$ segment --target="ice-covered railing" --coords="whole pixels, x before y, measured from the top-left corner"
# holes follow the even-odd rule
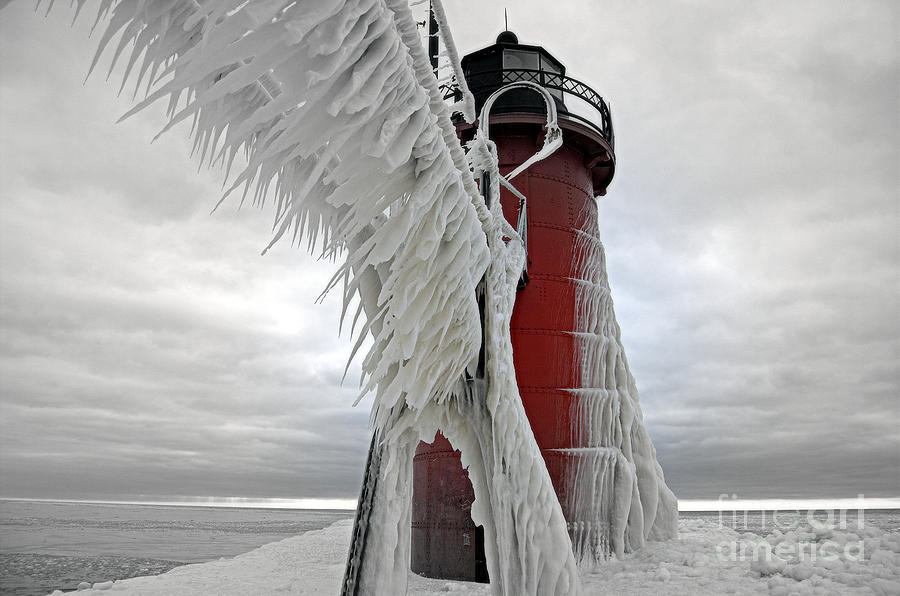
[[[610,148],[614,148],[615,141],[610,109],[603,97],[586,84],[573,78],[541,69],[520,69],[505,68],[472,73],[468,76],[468,88],[478,89],[488,86],[496,86],[498,79],[502,85],[523,81],[535,83],[549,90],[562,92],[564,105],[567,99],[579,101],[589,110],[566,104],[561,112],[565,117],[576,119],[595,131],[610,144]],[[459,91],[450,87],[445,93],[445,100],[457,100]]]
[[[418,19],[417,23],[423,35],[423,46],[427,47],[429,55],[440,90],[446,100],[449,89],[454,89],[453,99],[455,103],[451,108],[461,114],[466,122],[474,122],[477,116],[475,101],[469,89],[460,64],[460,56],[441,0],[414,0],[410,5]]]

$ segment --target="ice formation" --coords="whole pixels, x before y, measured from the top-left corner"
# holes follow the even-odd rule
[[[412,456],[418,440],[432,437],[439,428],[461,451],[477,496],[472,511],[475,520],[484,526],[487,561],[493,593],[515,595],[542,594],[566,595],[579,593],[578,572],[568,538],[565,520],[518,394],[513,367],[509,325],[518,281],[524,264],[524,248],[518,233],[505,220],[496,199],[489,208],[483,200],[476,205],[491,254],[481,290],[484,314],[484,361],[479,364],[477,351],[468,367],[467,379],[461,375],[450,399],[394,408],[376,427],[344,587],[344,594],[398,594],[406,592],[410,523]],[[500,197],[495,153],[483,138],[481,144],[470,150],[465,171],[491,172],[491,195]],[[417,65],[428,64],[413,28],[401,29]],[[430,90],[436,112],[445,113],[447,109],[429,72],[422,70],[423,85]]]
[[[580,562],[592,563],[612,552],[619,556],[642,547],[647,538],[663,541],[677,536],[677,504],[674,494],[667,486],[652,443],[643,422],[635,380],[628,367],[615,315],[606,271],[605,252],[599,237],[595,210],[585,218],[576,243],[576,261],[573,265],[573,277],[577,278],[576,297],[575,334],[579,348],[580,386],[567,389],[573,394],[579,444],[583,446],[575,471],[567,510],[574,511],[576,519],[599,520],[598,524],[584,524],[573,529],[573,548]]]
[[[343,257],[327,290],[341,288],[344,315],[360,323],[353,355],[370,336],[373,344],[362,360],[362,392],[374,391],[373,446],[344,589],[353,594],[402,594],[407,590],[412,452],[419,438],[431,438],[439,427],[461,451],[477,494],[472,514],[485,528],[491,588],[496,595],[578,594],[578,574],[562,511],[517,393],[508,324],[524,259],[521,239],[503,218],[498,201],[488,207],[478,189],[472,169],[497,172],[489,141],[483,139],[470,164],[458,141],[406,0],[101,0],[97,19],[109,17],[96,57],[109,48],[137,89],[147,90],[133,112],[161,99],[168,102],[169,128],[185,120],[193,121],[193,140],[201,162],[239,169],[226,196],[237,191],[257,203],[275,204],[275,234],[269,247],[285,235],[326,257]],[[663,482],[644,428],[611,313],[601,259],[596,278],[586,281],[583,301],[586,359],[598,357],[608,364],[602,380],[586,379],[584,391],[609,391],[609,399],[589,402],[610,408],[615,420],[587,411],[598,445],[611,450],[583,476],[591,482],[614,475],[614,493],[598,493],[600,503],[614,507],[611,542],[617,551],[639,546],[647,534],[670,535],[675,503]],[[440,3],[435,3],[448,55],[457,74],[458,60]],[[472,117],[471,97],[462,109]],[[80,12],[87,0],[75,0]]]

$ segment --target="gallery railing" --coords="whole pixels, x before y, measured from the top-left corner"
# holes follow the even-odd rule
[[[493,88],[519,81],[529,81],[540,85],[552,91],[557,91],[563,94],[563,104],[567,95],[577,98],[596,110],[599,115],[599,122],[592,119],[575,113],[563,107],[560,115],[580,121],[597,132],[614,148],[614,134],[609,107],[599,94],[583,82],[566,76],[544,70],[524,69],[503,69],[470,74],[467,78],[468,87],[477,94],[481,89]],[[444,87],[445,99],[458,99],[459,90],[453,85]]]

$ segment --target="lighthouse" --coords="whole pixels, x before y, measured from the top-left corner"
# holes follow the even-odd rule
[[[615,171],[614,135],[609,109],[603,98],[585,83],[568,76],[565,66],[541,46],[521,44],[513,32],[503,31],[494,44],[462,58],[463,73],[479,110],[491,94],[509,84],[526,81],[546,89],[555,101],[564,144],[548,158],[529,167],[512,181],[528,201],[522,214],[520,199],[504,188],[500,198],[505,218],[515,227],[525,217],[527,262],[510,325],[516,376],[523,405],[562,506],[577,560],[601,558],[618,547],[615,518],[630,511],[614,498],[616,480],[637,486],[623,465],[620,392],[634,385],[619,344],[618,329],[611,311],[602,245],[599,240],[596,197],[604,196]],[[488,581],[482,533],[469,516],[475,494],[453,446],[439,432],[432,443],[419,443],[414,459],[411,566],[414,572],[431,577],[477,581]],[[519,87],[501,95],[489,113],[491,140],[496,143],[501,174],[507,175],[543,147],[547,107],[539,92]],[[475,126],[459,121],[456,130],[462,142],[472,139]]]

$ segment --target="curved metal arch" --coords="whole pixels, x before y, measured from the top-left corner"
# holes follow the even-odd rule
[[[547,109],[546,133],[543,147],[536,153],[505,177],[501,177],[501,184],[510,180],[533,164],[544,159],[556,151],[562,144],[562,131],[557,124],[557,107],[554,99],[547,89],[535,83],[526,81],[517,81],[504,86],[492,93],[485,102],[480,112],[478,125],[479,133],[484,135],[484,139],[490,139],[490,112],[497,99],[506,92],[516,89],[527,88],[539,94],[543,100]],[[523,200],[525,199],[511,185],[503,184]]]
[[[557,122],[557,108],[553,96],[543,87],[532,82],[520,81],[502,87],[491,94],[485,102],[479,115],[478,128],[478,136],[482,136],[486,140],[490,140],[490,112],[497,99],[506,92],[517,89],[526,88],[538,93],[544,101],[547,111],[546,132],[542,148],[505,177],[499,173],[499,165],[494,159],[493,174],[497,176],[498,182],[519,199],[519,211],[515,230],[522,242],[526,255],[528,250],[527,231],[527,198],[509,182],[514,177],[535,163],[548,157],[561,147],[563,143],[562,131]],[[519,289],[523,288],[528,281],[527,257],[519,283]],[[488,196],[490,185],[484,185],[485,199],[489,206],[493,199]]]

